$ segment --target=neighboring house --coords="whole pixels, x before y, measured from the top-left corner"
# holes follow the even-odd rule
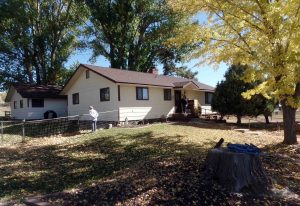
[[[80,65],[66,84],[61,93],[68,96],[68,115],[87,114],[90,104],[99,112],[99,121],[125,121],[126,117],[129,120],[155,119],[163,116],[170,116],[175,113],[181,113],[181,108],[180,103],[183,95],[201,105],[202,109],[206,109],[210,110],[210,106],[212,95],[214,91],[213,87],[200,83],[194,80],[160,75],[158,75],[158,71],[154,68],[150,69],[150,73],[145,73],[118,69],[106,68],[89,65]]]
[[[9,102],[11,109],[11,117],[17,119],[45,119],[45,112],[51,111],[52,115],[48,115],[48,117],[59,117],[67,115],[67,97],[60,94],[62,87],[58,86],[51,85],[45,86],[19,85],[14,85],[9,88],[5,101],[5,102]]]
[[[4,93],[0,92],[0,117],[3,116],[1,117],[5,116],[10,115],[10,110],[9,103],[8,105],[5,101],[6,93]]]

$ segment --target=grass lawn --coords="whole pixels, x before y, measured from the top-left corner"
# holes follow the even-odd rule
[[[259,117],[243,117],[242,119],[242,123],[248,124],[249,122],[252,123],[257,122],[261,123],[265,123],[265,117],[262,115],[257,116]],[[276,112],[278,113],[273,112],[271,117],[269,117],[269,121],[275,123],[282,123],[283,121],[283,115],[282,111]],[[224,118],[230,123],[236,123],[237,120],[236,117],[232,116],[229,116],[229,118]],[[296,112],[296,117],[295,115],[296,121],[296,122],[300,122],[300,110]]]
[[[231,130],[229,126],[218,124],[186,124],[156,124],[145,128],[100,130],[96,133],[90,133],[73,136],[65,136],[46,138],[33,138],[24,143],[9,145],[0,147],[0,202],[23,202],[27,196],[55,193],[44,198],[44,201],[51,202],[55,205],[206,205],[293,205],[300,204],[299,198],[300,194],[300,146],[284,146],[279,144],[283,139],[282,132],[262,130],[260,135],[247,134]],[[270,156],[263,158],[264,167],[274,184],[274,189],[277,195],[252,196],[251,194],[230,194],[216,184],[206,185],[204,181],[204,176],[201,169],[207,153],[222,136],[226,143],[252,143],[264,149]]]

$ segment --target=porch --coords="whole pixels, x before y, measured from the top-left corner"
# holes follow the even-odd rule
[[[175,87],[174,92],[174,104],[175,108],[174,117],[181,118],[191,117],[192,118],[199,117],[202,115],[207,115],[214,114],[214,113],[211,109],[212,91],[200,90],[198,86],[193,82],[190,81],[186,83],[180,83],[182,84]]]

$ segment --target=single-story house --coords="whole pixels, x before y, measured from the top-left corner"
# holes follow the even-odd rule
[[[99,121],[120,121],[131,120],[154,119],[160,118],[163,116],[168,117],[176,113],[182,113],[181,102],[182,96],[185,96],[196,104],[200,104],[203,112],[210,111],[210,105],[214,88],[194,80],[176,77],[166,76],[158,74],[158,70],[154,68],[150,69],[148,73],[100,67],[91,65],[81,64],[74,73],[62,90],[61,95],[67,95],[68,99],[68,115],[81,115],[88,114],[89,105],[92,105],[99,113]]]
[[[50,85],[45,86],[27,85],[20,84],[18,85],[14,85],[9,88],[5,101],[9,103],[11,108],[11,117],[17,119],[27,119],[25,120],[40,119],[67,116],[67,96],[59,95],[62,90],[62,86]]]

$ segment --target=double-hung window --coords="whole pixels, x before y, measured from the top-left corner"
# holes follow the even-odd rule
[[[149,91],[148,87],[136,87],[136,99],[139,100],[149,100]]]
[[[100,91],[100,101],[110,101],[110,92],[109,87],[105,88],[101,88]]]
[[[164,100],[166,101],[170,101],[171,99],[171,89],[164,89]]]
[[[205,104],[211,104],[212,103],[213,93],[209,92],[205,92]]]
[[[32,99],[32,107],[44,107],[44,99]]]
[[[73,105],[78,104],[79,104],[79,93],[75,93],[73,94],[72,95],[72,99]]]

